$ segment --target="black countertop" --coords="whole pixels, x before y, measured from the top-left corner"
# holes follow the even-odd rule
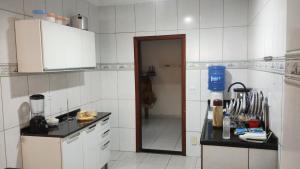
[[[29,127],[27,127],[21,130],[21,135],[26,136],[30,136],[49,137],[54,137],[63,138],[68,136],[78,131],[83,129],[88,126],[101,120],[110,115],[112,113],[104,112],[98,112],[96,117],[94,120],[87,122],[78,122],[74,115],[77,111],[74,112],[70,112],[69,115],[69,116],[67,114],[57,117],[61,120],[60,121],[57,127],[50,128],[48,132],[48,133],[35,134],[30,132]],[[71,117],[68,121],[66,117],[70,117]]]
[[[268,141],[269,142],[263,143],[253,143],[244,141],[239,139],[238,136],[234,135],[234,133],[231,129],[231,138],[228,140],[223,139],[222,136],[223,133],[222,128],[214,128],[212,125],[212,120],[207,119],[208,111],[210,109],[208,105],[208,108],[205,120],[202,131],[200,142],[201,145],[205,145],[224,146],[231,147],[248,148],[263,149],[274,150],[278,150],[278,141],[277,137],[273,134],[272,135]]]

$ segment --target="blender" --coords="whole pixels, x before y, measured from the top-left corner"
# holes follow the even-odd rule
[[[48,132],[48,125],[44,115],[44,102],[45,96],[40,94],[38,94],[30,96],[31,117],[30,124],[30,131],[33,133],[43,133]]]

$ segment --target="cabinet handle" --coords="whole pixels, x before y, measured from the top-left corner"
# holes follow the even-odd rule
[[[76,133],[78,134],[75,134],[69,138],[68,137],[67,143],[69,144],[73,142],[79,138],[80,134],[81,133]]]
[[[108,123],[109,117],[103,120],[102,121],[101,125],[103,126],[104,125]]]
[[[111,141],[107,141],[102,147],[101,149],[104,150],[107,148],[110,142]]]
[[[88,133],[93,132],[91,131],[95,130],[96,126],[96,123],[95,125],[88,127],[89,128],[85,131]]]
[[[104,138],[109,134],[110,130],[108,129],[107,131],[102,134],[102,138]]]

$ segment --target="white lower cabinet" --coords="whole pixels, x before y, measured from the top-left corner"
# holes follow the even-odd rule
[[[203,169],[248,169],[248,149],[246,148],[222,147],[224,146],[203,146],[203,157],[202,161],[203,165]]]
[[[275,150],[258,149],[244,148],[240,148],[220,146],[216,146],[202,145],[202,169],[277,169],[278,163],[278,152]]]
[[[63,140],[62,147],[62,157],[63,169],[83,169],[84,167],[84,161],[82,160],[84,156],[83,145],[84,137],[83,132],[79,132]]]
[[[278,155],[277,151],[273,150],[254,149],[249,149],[249,169],[277,169],[278,167]]]
[[[109,161],[110,157],[110,135],[109,116],[96,123],[92,124],[81,130],[65,138],[44,137],[28,136],[22,136],[22,147],[23,165],[23,169],[91,169],[100,169],[104,167]]]

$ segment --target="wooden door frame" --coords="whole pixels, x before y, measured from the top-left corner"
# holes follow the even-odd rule
[[[168,40],[181,40],[181,62],[182,66],[181,75],[181,93],[182,111],[181,109],[182,115],[182,155],[186,155],[186,35],[184,34],[175,34],[177,35],[172,35],[152,36],[134,37],[134,61],[135,81],[136,113],[136,152],[141,152],[142,150],[142,122],[140,97],[140,84],[139,75],[140,75],[139,71],[140,45],[142,41],[147,41]]]

